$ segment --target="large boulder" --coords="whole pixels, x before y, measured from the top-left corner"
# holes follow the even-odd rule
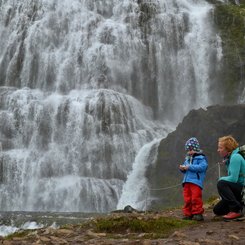
[[[206,199],[212,196],[218,196],[216,186],[217,180],[219,176],[219,169],[218,164],[221,160],[217,152],[217,146],[218,138],[228,134],[234,136],[241,145],[245,143],[245,105],[219,106],[214,106],[208,107],[207,110],[201,109],[189,111],[189,113],[178,126],[175,131],[171,133],[164,139],[160,142],[157,160],[154,166],[151,165],[148,169],[146,174],[150,185],[150,195],[153,201],[151,207],[164,207],[182,204],[182,189],[181,182],[183,177],[177,166],[183,162],[185,155],[184,147],[186,140],[192,137],[197,137],[204,152],[208,159],[209,166],[203,191],[204,199]],[[225,174],[225,166],[220,167],[221,174]]]

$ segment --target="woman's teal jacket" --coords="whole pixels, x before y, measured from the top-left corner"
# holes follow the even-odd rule
[[[219,180],[223,180],[231,182],[241,184],[239,185],[243,185],[245,184],[244,179],[245,181],[245,159],[238,153],[239,149],[240,148],[236,148],[232,153],[226,162],[227,172],[228,175],[226,176],[221,177]]]

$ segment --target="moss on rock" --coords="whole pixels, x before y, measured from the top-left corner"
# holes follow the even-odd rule
[[[123,234],[124,233],[144,233],[145,238],[156,238],[165,237],[169,235],[172,231],[186,226],[192,224],[196,223],[193,221],[186,221],[170,217],[164,217],[160,216],[158,217],[153,215],[152,217],[137,214],[135,215],[130,215],[110,217],[108,218],[97,219],[95,223],[96,227],[96,232],[100,232],[113,233],[117,234],[119,233]]]
[[[222,39],[223,53],[223,62],[222,77],[224,88],[224,96],[227,103],[235,103],[237,98],[238,98],[243,85],[245,65],[245,4],[238,5],[228,4],[217,4],[214,13],[214,18],[216,26]]]

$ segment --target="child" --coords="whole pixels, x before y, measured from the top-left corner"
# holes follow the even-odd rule
[[[203,183],[208,165],[207,160],[205,156],[200,149],[200,146],[198,141],[194,136],[187,141],[185,145],[185,149],[187,153],[185,160],[183,164],[179,166],[180,171],[184,174],[183,182],[183,191],[184,203],[183,212],[184,216],[183,219],[194,220],[200,221],[204,220],[203,215],[202,215],[204,211],[203,206],[202,195]]]

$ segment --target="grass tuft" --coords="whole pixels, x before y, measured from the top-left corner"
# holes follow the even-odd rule
[[[125,234],[126,233],[146,233],[144,237],[166,237],[172,231],[189,225],[197,223],[193,221],[186,221],[174,218],[168,217],[149,217],[145,218],[140,216],[121,216],[123,217],[108,218],[98,219],[95,223],[96,228],[95,229],[96,232],[117,233]]]

